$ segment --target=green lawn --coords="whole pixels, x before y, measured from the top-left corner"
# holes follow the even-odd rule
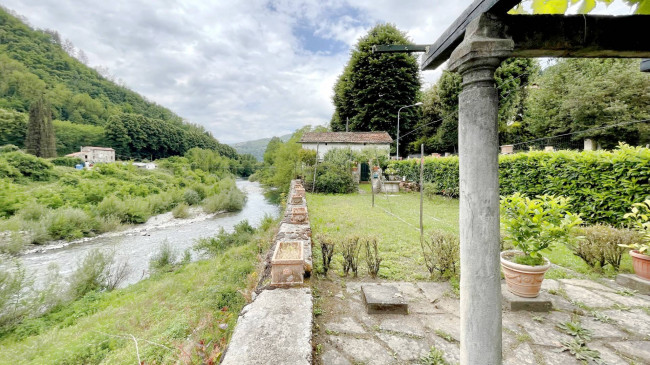
[[[380,277],[393,280],[422,280],[429,279],[429,274],[425,266],[419,241],[419,211],[420,197],[418,193],[375,194],[375,208],[372,207],[372,197],[368,185],[361,185],[361,193],[340,195],[307,194],[310,219],[315,239],[314,258],[316,269],[320,270],[322,260],[318,243],[318,234],[326,234],[338,237],[355,234],[360,236],[373,235],[378,236],[380,255],[383,259],[379,273]],[[424,199],[424,223],[425,237],[427,231],[434,229],[442,229],[458,234],[458,200],[437,196],[432,199]],[[604,272],[594,270],[573,254],[565,246],[557,245],[552,252],[543,253],[552,263],[565,267],[575,272],[552,268],[546,275],[550,278],[565,278],[583,275],[592,278],[616,275],[608,266]],[[625,253],[621,266],[621,272],[632,272],[631,258]],[[332,263],[333,269],[340,273],[342,266],[342,256],[336,251]],[[359,276],[367,276],[365,265],[360,264]]]
[[[86,364],[103,362],[115,364],[138,363],[138,352],[141,361],[148,364],[199,363],[203,353],[206,358],[217,355],[224,350],[235,324],[238,314],[246,301],[241,293],[255,281],[259,242],[271,242],[272,229],[258,235],[246,245],[231,248],[214,258],[184,265],[172,272],[160,274],[123,289],[101,293],[92,292],[81,299],[68,304],[43,316],[26,320],[8,332],[0,335],[0,364]],[[201,344],[206,344],[202,351]],[[134,337],[138,346],[137,352]]]
[[[369,190],[369,185],[360,185],[364,193],[340,195],[307,194],[309,213],[314,238],[321,233],[336,236],[354,234],[362,236],[373,235],[378,236],[380,255],[383,259],[379,273],[380,277],[396,280],[422,280],[430,278],[422,257],[419,234],[419,195],[414,193],[388,194],[375,194],[375,208],[372,207],[372,197]],[[458,200],[439,197],[432,200],[424,200],[424,230],[440,229],[458,233]],[[320,268],[321,258],[317,243],[314,250],[314,261],[317,269]],[[342,260],[340,255],[335,255],[332,267],[340,269]],[[360,274],[366,275],[365,266],[361,265]]]

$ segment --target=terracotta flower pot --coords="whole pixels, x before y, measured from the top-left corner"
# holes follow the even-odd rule
[[[629,251],[629,253],[632,258],[634,270],[636,275],[643,279],[650,280],[650,256],[643,254],[636,250]]]
[[[514,294],[521,297],[532,298],[538,296],[545,273],[550,267],[550,262],[544,257],[545,264],[537,266],[524,265],[515,263],[505,258],[520,251],[512,250],[501,252],[500,259],[501,265],[505,278],[508,290]]]

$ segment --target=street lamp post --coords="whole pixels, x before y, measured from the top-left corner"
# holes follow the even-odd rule
[[[396,142],[397,140],[396,151],[396,159],[399,160],[399,131],[400,117],[400,113],[402,109],[410,107],[422,105],[424,103],[420,102],[417,102],[417,103],[410,105],[404,106],[400,108],[399,108],[398,112],[397,131],[397,135]]]

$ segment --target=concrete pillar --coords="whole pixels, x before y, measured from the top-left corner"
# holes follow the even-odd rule
[[[459,97],[459,134],[460,200],[460,255],[461,263],[460,286],[460,359],[462,365],[485,364],[497,365],[502,363],[502,341],[499,226],[498,146],[498,94],[495,86],[494,72],[502,60],[509,55],[513,48],[512,40],[504,38],[502,27],[485,13],[467,26],[464,40],[452,54],[449,63],[450,70],[459,71],[463,78],[463,90]]]

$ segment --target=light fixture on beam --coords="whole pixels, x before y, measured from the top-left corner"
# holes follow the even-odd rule
[[[642,59],[641,62],[640,67],[640,71],[643,72],[650,72],[650,59]]]

